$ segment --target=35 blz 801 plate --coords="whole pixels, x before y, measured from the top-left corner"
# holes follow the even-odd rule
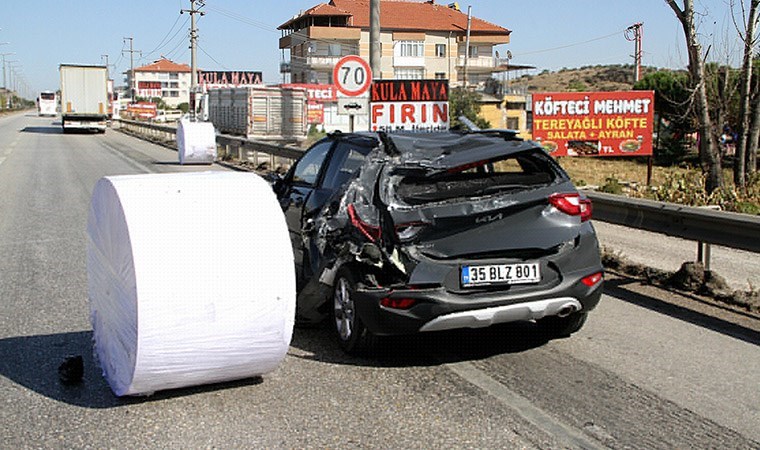
[[[482,265],[473,265],[463,266],[461,270],[461,284],[466,287],[497,284],[527,284],[540,282],[541,276],[539,263],[535,262],[530,263],[510,264]]]

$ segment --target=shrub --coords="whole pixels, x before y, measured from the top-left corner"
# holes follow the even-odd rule
[[[623,193],[623,187],[618,180],[614,174],[612,177],[607,177],[604,185],[599,188],[599,191],[607,193],[619,195]]]

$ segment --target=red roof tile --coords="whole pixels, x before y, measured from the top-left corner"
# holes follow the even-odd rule
[[[388,30],[465,32],[467,27],[467,14],[429,0],[423,1],[381,0],[381,28]],[[320,4],[304,12],[297,17],[290,20],[278,28],[285,28],[299,18],[308,16],[341,15],[351,15],[350,26],[361,28],[369,28],[369,0],[331,0],[329,4]],[[512,32],[505,28],[472,16],[471,34],[487,34],[508,35]]]
[[[135,72],[173,72],[188,73],[192,71],[189,65],[176,63],[172,61],[165,58],[162,58],[150,64],[142,67],[134,68]]]

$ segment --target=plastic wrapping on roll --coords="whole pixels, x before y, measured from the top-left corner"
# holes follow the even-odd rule
[[[88,240],[87,251],[88,290],[96,354],[106,379],[116,395],[142,395],[161,390],[260,376],[274,370],[285,356],[292,336],[295,308],[295,280],[292,249],[283,214],[270,186],[259,176],[247,173],[206,172],[106,177],[98,181],[92,195],[87,227]]]
[[[176,136],[180,164],[212,164],[216,158],[216,136],[213,124],[209,122],[192,122],[187,119],[183,119],[178,122]]]

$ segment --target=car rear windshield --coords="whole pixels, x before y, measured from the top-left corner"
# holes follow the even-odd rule
[[[41,99],[46,100],[54,100],[55,98],[55,94],[51,93],[41,93],[40,96]]]
[[[552,184],[561,174],[560,170],[543,152],[536,150],[530,150],[512,154],[503,159],[477,162],[432,173],[408,173],[401,181],[396,190],[398,197],[406,203],[412,205],[461,198],[473,198],[503,193],[518,192]]]

